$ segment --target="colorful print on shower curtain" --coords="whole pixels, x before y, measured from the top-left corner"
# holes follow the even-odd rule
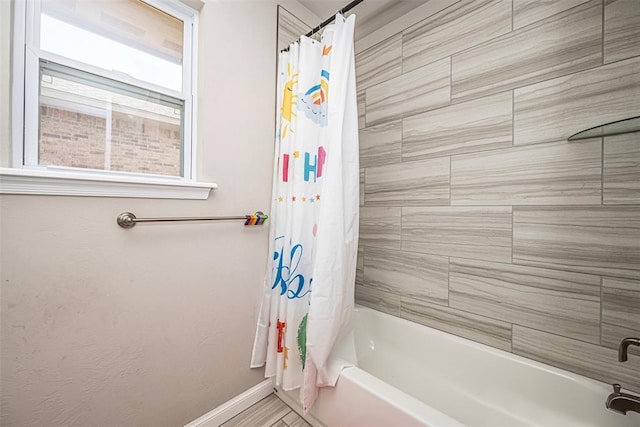
[[[278,73],[278,109],[271,213],[270,248],[263,300],[259,316],[251,363],[252,367],[265,366],[265,377],[276,377],[276,384],[287,390],[301,388],[301,399],[306,413],[316,399],[318,386],[335,385],[341,369],[350,363],[332,356],[334,345],[348,327],[353,309],[358,234],[359,194],[358,134],[353,45],[354,15],[346,19],[337,14],[335,23],[326,29],[320,42],[304,37],[280,54]]]

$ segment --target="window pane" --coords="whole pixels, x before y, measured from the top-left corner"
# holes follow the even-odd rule
[[[139,0],[81,1],[71,0],[42,0],[40,39],[40,48],[47,51],[108,70],[115,70],[129,75],[135,78],[178,91],[182,91],[183,33],[184,25],[182,21]]]
[[[48,63],[41,63],[40,102],[39,164],[151,174],[182,176],[182,124],[184,105],[182,101],[132,87],[95,76]]]

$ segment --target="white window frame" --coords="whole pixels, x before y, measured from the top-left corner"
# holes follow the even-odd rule
[[[183,43],[182,91],[176,91],[137,79],[122,73],[106,70],[39,49],[40,10],[41,0],[15,0],[14,20],[12,108],[12,168],[0,168],[0,194],[58,194],[88,196],[207,199],[211,189],[218,188],[215,183],[197,183],[196,178],[196,118],[197,42],[198,12],[177,0],[141,0],[146,3],[179,19],[184,22]],[[55,166],[38,166],[38,151],[40,64],[41,59],[67,67],[162,94],[184,101],[182,165],[183,177],[178,177]],[[157,189],[168,189],[165,196]],[[97,183],[94,190],[89,183]],[[127,183],[131,183],[131,188],[125,188]],[[29,181],[38,180],[33,186]],[[111,192],[109,182],[114,184]]]

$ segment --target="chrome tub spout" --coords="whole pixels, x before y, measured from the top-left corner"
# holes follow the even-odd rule
[[[608,396],[606,403],[607,408],[625,415],[628,411],[632,411],[640,413],[640,396],[621,392],[621,386],[618,384],[613,384],[614,392]]]

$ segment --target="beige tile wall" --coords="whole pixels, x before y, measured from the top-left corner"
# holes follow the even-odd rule
[[[622,337],[640,334],[640,133],[567,143],[570,134],[605,122],[640,115],[640,0],[461,0],[356,55],[361,151],[361,229],[356,298],[359,303],[467,338],[607,382],[619,382],[629,389],[640,391],[640,352],[634,349],[627,363],[617,363],[616,348]]]

